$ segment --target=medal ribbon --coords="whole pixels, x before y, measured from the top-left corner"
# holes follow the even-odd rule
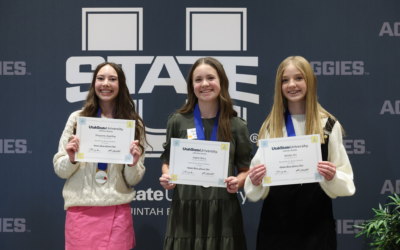
[[[104,171],[108,170],[107,169],[107,163],[98,163],[98,169]],[[98,112],[98,118],[101,118],[101,111],[99,107]]]
[[[291,137],[296,136],[292,120],[290,113],[288,109],[286,109],[285,113],[284,117],[285,115],[285,121],[287,133],[288,137]]]
[[[205,136],[203,128],[203,122],[202,124],[201,114],[197,103],[194,110],[194,119],[197,136],[197,139],[200,140],[205,140]],[[216,115],[211,136],[210,141],[217,141],[217,133],[219,120],[220,110],[218,109],[217,115]]]

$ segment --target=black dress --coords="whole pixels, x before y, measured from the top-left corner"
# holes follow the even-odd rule
[[[336,231],[336,223],[333,216],[332,203],[331,198],[324,192],[319,183],[309,183],[305,184],[301,184],[278,186],[272,186],[263,204],[257,238],[257,250],[337,250]],[[328,149],[329,135],[336,121],[329,117],[324,130],[328,132],[324,134],[325,144],[321,145],[322,160],[327,162],[328,156]]]

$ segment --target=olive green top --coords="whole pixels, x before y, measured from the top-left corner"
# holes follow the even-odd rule
[[[221,188],[215,187],[205,188],[201,186],[183,185],[178,185],[174,188],[174,192],[168,219],[166,235],[164,245],[165,250],[185,250],[189,249],[226,250],[238,249],[243,250],[247,249],[243,226],[242,215],[240,205],[238,201],[237,194],[229,194],[226,188]],[[249,139],[249,135],[246,121],[234,116],[231,120],[231,129],[233,138],[230,142],[230,155],[228,171],[228,176],[233,176],[235,172],[234,166],[241,168],[248,168],[251,161],[252,144]],[[167,130],[166,141],[163,145],[165,151],[160,158],[169,163],[171,138],[176,138],[187,139],[187,129],[191,129],[195,128],[193,113],[183,114],[176,113],[170,116],[167,126]],[[210,139],[215,119],[202,119],[206,141]]]

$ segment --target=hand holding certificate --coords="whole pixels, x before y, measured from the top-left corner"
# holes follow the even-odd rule
[[[263,186],[270,186],[319,182],[323,181],[323,177],[319,173],[317,168],[318,162],[322,160],[320,139],[319,135],[305,135],[307,136],[302,136],[279,138],[260,140],[261,159],[261,163],[264,163],[267,169],[265,177],[263,179]]]
[[[171,183],[193,185],[198,185],[220,187],[224,187],[227,185],[223,182],[227,178],[229,162],[229,155],[230,143],[224,142],[179,139],[171,138],[171,147],[169,171],[171,178],[170,184]]]
[[[77,136],[79,139],[79,152],[75,152],[75,161],[88,162],[104,162],[108,163],[133,164],[133,157],[131,153],[133,150],[131,145],[134,140],[135,130],[135,121],[131,120],[113,119],[104,119],[85,117],[79,117],[77,124]]]

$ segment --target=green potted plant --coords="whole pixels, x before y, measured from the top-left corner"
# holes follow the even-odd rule
[[[372,243],[369,244],[377,250],[392,250],[396,249],[400,250],[400,199],[398,195],[394,192],[394,197],[389,195],[388,199],[390,202],[384,205],[384,209],[379,203],[379,209],[372,208],[375,214],[374,218],[358,225],[353,226],[362,229],[360,233],[355,236],[358,237],[361,235],[366,234],[366,238],[371,237]]]

